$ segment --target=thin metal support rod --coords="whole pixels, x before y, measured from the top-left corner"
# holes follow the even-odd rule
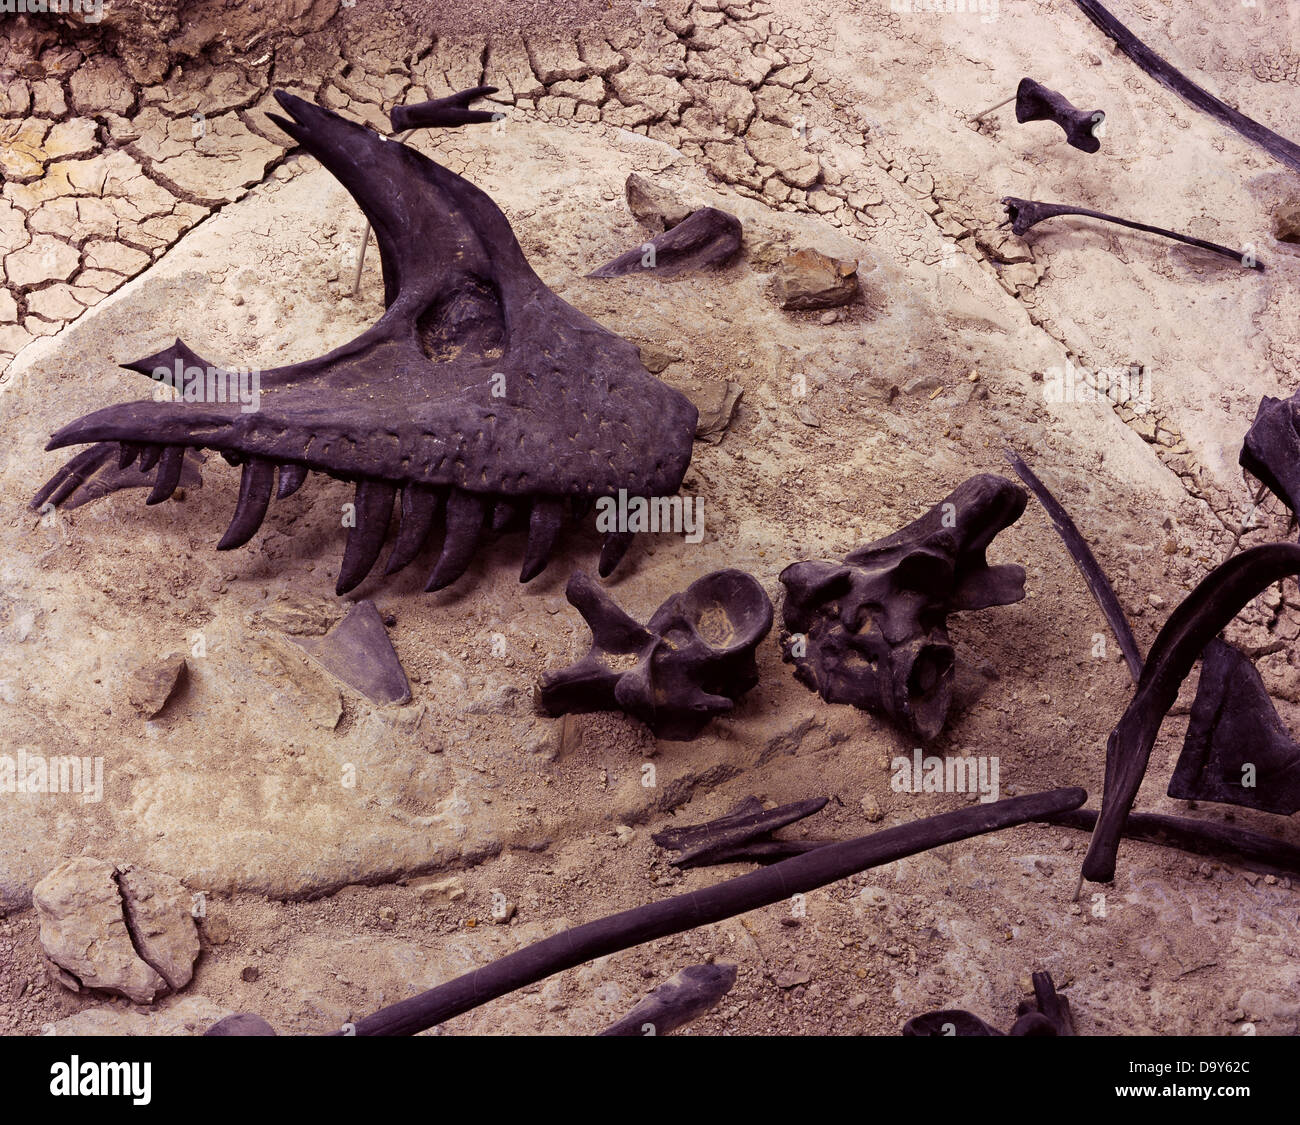
[[[355,298],[359,291],[371,229],[371,224],[367,217],[364,227],[352,289],[351,296]],[[412,128],[390,139],[400,143],[409,138],[414,131]]]
[[[1013,95],[975,115],[970,118],[971,121],[978,121],[998,109],[1016,100],[1017,94]]]

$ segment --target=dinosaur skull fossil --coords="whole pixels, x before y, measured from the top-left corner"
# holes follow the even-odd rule
[[[129,402],[92,412],[54,433],[47,449],[100,442],[68,463],[38,494],[32,505],[65,503],[112,458],[156,472],[150,505],[172,496],[189,448],[213,448],[243,469],[235,515],[217,549],[241,547],[259,530],[272,496],[288,497],[313,470],[356,483],[355,524],[349,535],[336,588],[340,595],[362,582],[379,557],[400,492],[400,524],[384,573],[391,574],[413,561],[441,515],[446,530],[427,589],[441,589],[467,570],[485,524],[500,529],[526,516],[529,529],[521,582],[544,569],[570,507],[581,513],[596,499],[620,492],[647,497],[675,494],[690,460],[697,411],[687,399],[646,372],[635,347],[555,296],[529,266],[504,214],[485,193],[408,146],[387,140],[374,130],[279,90],[275,96],[290,118],[270,116],[347,187],[374,227],[382,259],[386,312],[367,332],[322,357],[260,373],[258,409],[233,402]],[[215,371],[218,386],[228,385],[231,374],[211,366],[178,339],[173,346],[125,366],[159,379],[159,371]],[[463,106],[491,88],[482,87],[420,106],[417,124],[453,125],[492,118]],[[605,576],[617,565],[633,536],[616,530],[604,540],[598,569]]]

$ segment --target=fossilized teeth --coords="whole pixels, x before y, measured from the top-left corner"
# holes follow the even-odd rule
[[[527,582],[538,575],[546,567],[562,526],[564,515],[564,501],[558,498],[540,498],[534,503],[530,517],[527,546],[520,576],[520,582]]]
[[[163,451],[163,446],[155,444],[148,444],[143,449],[140,455],[140,461],[139,468],[142,473],[146,473],[153,469],[157,464]]]
[[[387,534],[397,487],[387,482],[367,479],[358,482],[354,498],[355,524],[350,530],[336,587],[336,595],[342,595],[357,586],[367,575],[377,559]]]
[[[124,470],[130,465],[143,450],[143,444],[132,442],[120,442],[119,469]]]
[[[385,575],[392,575],[409,564],[419,552],[432,527],[442,502],[444,490],[419,483],[409,483],[403,488],[399,531],[385,569]]]
[[[241,478],[236,509],[230,525],[217,546],[218,550],[234,549],[247,543],[259,528],[266,514],[275,481],[275,463],[261,458],[250,458],[244,468]]]
[[[634,533],[630,532],[609,532],[603,542],[599,561],[598,572],[601,577],[608,577],[617,566],[633,541]]]
[[[183,445],[168,445],[163,450],[154,486],[146,501],[146,505],[155,505],[170,498],[180,480],[186,449]]]
[[[47,503],[56,508],[77,490],[93,472],[101,466],[105,459],[105,445],[97,445],[80,453],[70,461],[43,486],[33,498],[30,505],[33,510],[39,510]]]
[[[278,499],[284,499],[291,495],[299,489],[308,477],[309,471],[306,466],[295,463],[280,464],[276,495]]]
[[[447,501],[445,539],[440,557],[426,587],[426,591],[436,591],[449,585],[463,574],[471,562],[485,518],[487,503],[484,497],[454,488]]]

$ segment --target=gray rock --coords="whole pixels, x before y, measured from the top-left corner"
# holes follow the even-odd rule
[[[66,861],[39,881],[33,889],[33,901],[40,923],[40,942],[61,983],[74,990],[95,989],[125,996],[138,1003],[149,1003],[169,988],[165,979],[138,956],[128,930],[114,865],[102,860],[83,857]]]
[[[669,229],[684,220],[694,209],[684,203],[670,190],[634,172],[629,174],[624,188],[629,209],[640,223],[654,230],[661,231]]]
[[[174,652],[160,661],[141,666],[131,674],[127,687],[128,700],[145,719],[152,719],[160,713],[182,683],[187,673],[187,663],[182,655]]]
[[[142,958],[163,977],[172,990],[180,990],[190,982],[200,947],[197,927],[191,912],[191,896],[186,887],[172,876],[131,867],[125,870],[119,879],[128,925]]]

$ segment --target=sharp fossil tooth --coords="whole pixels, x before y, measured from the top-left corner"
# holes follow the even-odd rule
[[[261,458],[250,458],[244,468],[241,479],[236,510],[229,527],[217,546],[218,550],[234,549],[247,543],[260,527],[268,507],[275,479],[275,463]]]
[[[143,447],[140,443],[130,442],[121,442],[120,446],[119,469],[124,470],[131,464],[142,451]]]
[[[564,514],[564,501],[558,498],[540,498],[534,503],[530,519],[528,541],[520,577],[520,582],[528,582],[539,574],[546,566],[562,526]]]
[[[352,589],[362,581],[377,559],[388,530],[396,488],[390,482],[375,480],[362,480],[357,483],[354,501],[355,509],[355,524],[350,530],[336,587],[336,594],[341,595]]]
[[[163,446],[156,444],[148,444],[143,449],[140,455],[139,469],[143,473],[147,473],[155,467],[163,451]]]
[[[445,538],[441,555],[425,589],[429,591],[436,591],[449,585],[462,575],[472,560],[485,517],[487,501],[479,495],[454,489],[447,500]]]
[[[500,532],[512,523],[520,513],[522,506],[519,501],[501,496],[497,501],[492,515],[491,528],[494,532]]]
[[[602,545],[598,568],[598,572],[601,577],[606,577],[616,568],[631,544],[635,533],[631,532],[611,532],[606,535]]]
[[[442,490],[418,483],[410,483],[403,488],[399,531],[385,569],[385,575],[392,575],[409,564],[419,552],[432,527],[443,498]]]
[[[153,488],[146,501],[146,505],[154,505],[163,502],[171,497],[180,480],[186,449],[184,445],[168,445],[163,450],[157,475]]]
[[[309,474],[307,467],[297,463],[286,463],[280,465],[276,495],[278,499],[284,499],[296,492],[302,485]]]

